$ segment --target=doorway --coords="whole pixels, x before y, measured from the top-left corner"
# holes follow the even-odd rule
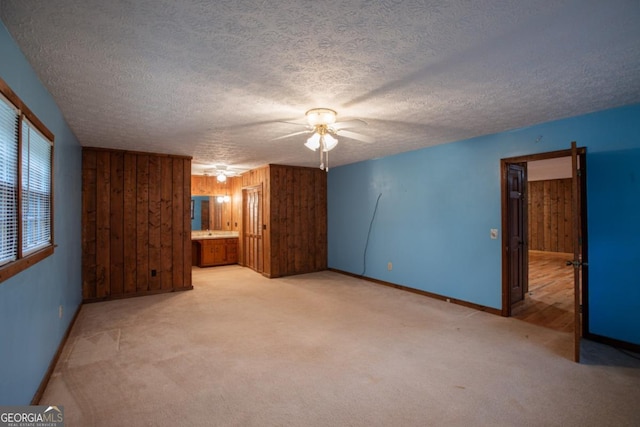
[[[503,284],[502,314],[564,332],[573,332],[574,350],[574,360],[579,361],[579,340],[588,327],[586,291],[587,287],[586,192],[586,171],[585,148],[578,149],[573,142],[572,149],[506,159],[501,160],[502,176]]]

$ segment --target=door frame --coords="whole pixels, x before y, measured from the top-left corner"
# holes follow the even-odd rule
[[[572,149],[554,151],[501,159],[501,226],[503,231],[502,236],[502,303],[501,314],[505,317],[511,317],[511,311],[507,246],[508,242],[508,210],[507,175],[508,165],[514,163],[524,163],[539,160],[544,160],[562,157],[572,157]],[[588,257],[586,180],[586,148],[578,147],[577,152],[580,163],[580,194],[579,198],[580,206],[580,224],[582,237],[581,254],[583,263],[582,272],[582,282],[580,299],[583,305],[573,308],[582,312],[581,332],[582,336],[587,335],[589,330],[588,321]],[[525,232],[526,243],[528,248],[528,223]]]

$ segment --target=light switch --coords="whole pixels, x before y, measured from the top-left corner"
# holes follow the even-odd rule
[[[493,241],[494,240],[498,239],[498,229],[490,229],[490,237]]]

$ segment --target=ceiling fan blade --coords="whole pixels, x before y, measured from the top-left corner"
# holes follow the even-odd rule
[[[344,130],[340,130],[336,131],[336,135],[341,136],[360,141],[367,143],[371,143],[375,142],[375,139],[371,137],[347,130],[342,129]]]
[[[290,119],[278,120],[277,122],[281,123],[297,125],[302,126],[307,126],[308,124],[308,122],[306,118],[301,118],[303,119]]]
[[[365,121],[360,119],[350,119],[346,120],[342,120],[331,125],[331,128],[335,129],[336,131],[342,129],[357,127],[367,126],[369,124]]]
[[[313,131],[309,130],[303,130],[305,131],[301,131],[292,133],[274,138],[270,139],[273,140],[271,141],[276,140],[284,139],[289,138],[298,135],[310,133]]]

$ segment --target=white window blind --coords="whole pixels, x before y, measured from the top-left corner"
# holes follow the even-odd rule
[[[51,203],[51,143],[31,124],[27,120],[23,120],[22,125],[22,225],[23,255],[37,250],[51,243],[51,225],[50,221]]]
[[[18,112],[5,98],[0,95],[0,265],[13,261],[17,258],[18,244],[18,224],[17,220],[18,210],[17,183],[18,169],[18,130],[19,116]]]

